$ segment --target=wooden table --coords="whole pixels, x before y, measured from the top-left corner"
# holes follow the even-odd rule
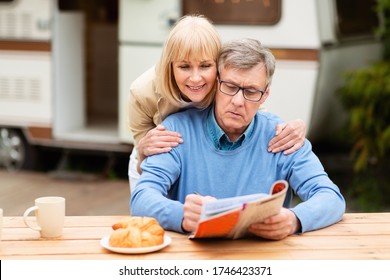
[[[160,251],[146,254],[130,255],[113,253],[100,246],[100,239],[112,232],[111,225],[122,218],[117,216],[70,216],[66,217],[63,237],[55,239],[44,239],[39,237],[39,233],[30,229],[25,226],[21,217],[3,217],[3,225],[2,240],[0,244],[0,255],[2,260],[22,259],[20,260],[41,259],[75,260],[84,259],[90,260],[105,259],[172,259],[183,260],[196,259],[200,260],[215,259],[248,259],[287,260],[291,259],[302,260],[337,260],[341,259],[356,260],[381,259],[390,260],[390,213],[364,213],[354,214],[345,214],[343,220],[337,224],[324,229],[303,234],[291,236],[281,241],[273,241],[258,239],[228,240],[204,240],[192,241],[185,235],[173,232],[166,232],[172,239],[172,243]]]

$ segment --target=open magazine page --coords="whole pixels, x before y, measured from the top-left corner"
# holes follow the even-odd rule
[[[240,238],[246,234],[248,228],[251,224],[264,221],[267,218],[278,213],[283,205],[285,195],[282,193],[278,193],[278,195],[274,195],[267,200],[259,201],[252,203],[247,204],[241,212],[240,218],[235,227],[229,235],[228,237],[234,239]]]
[[[267,194],[259,193],[261,194],[255,194],[229,198],[216,200],[217,201],[206,201],[203,206],[201,219],[203,219],[234,209],[241,208],[243,204],[253,201],[255,201],[265,197],[269,197],[271,195]]]
[[[263,221],[264,219],[273,215],[279,212],[283,204],[289,184],[283,180],[274,183],[269,194],[262,193],[218,200],[207,202],[203,208],[200,222],[196,231],[189,238],[212,238],[221,237],[234,239],[243,237],[247,233],[247,229],[250,224]]]

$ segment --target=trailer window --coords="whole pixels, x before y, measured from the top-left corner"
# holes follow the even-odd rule
[[[277,23],[281,17],[281,0],[255,0],[257,1],[249,0],[182,0],[183,15],[190,14],[201,14],[212,20],[216,24],[228,24],[263,25],[272,25]]]
[[[378,16],[375,10],[377,0],[337,0],[336,3],[337,8],[338,24],[338,30],[340,38],[351,37],[356,37],[358,36],[374,34],[375,28],[379,27],[379,21]]]

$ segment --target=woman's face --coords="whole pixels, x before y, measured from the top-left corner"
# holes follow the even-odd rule
[[[173,73],[178,87],[181,93],[183,99],[197,103],[202,101],[211,91],[216,81],[217,69],[216,62],[212,59],[207,59],[202,61],[191,58],[187,60],[179,61],[175,61],[172,63],[173,69]]]

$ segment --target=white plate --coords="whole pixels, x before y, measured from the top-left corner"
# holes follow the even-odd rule
[[[106,236],[102,238],[100,242],[101,246],[109,250],[117,253],[128,254],[136,254],[147,253],[157,251],[167,246],[171,243],[171,238],[165,234],[164,237],[164,241],[162,244],[154,246],[147,247],[133,248],[113,247],[109,245],[109,236]]]

